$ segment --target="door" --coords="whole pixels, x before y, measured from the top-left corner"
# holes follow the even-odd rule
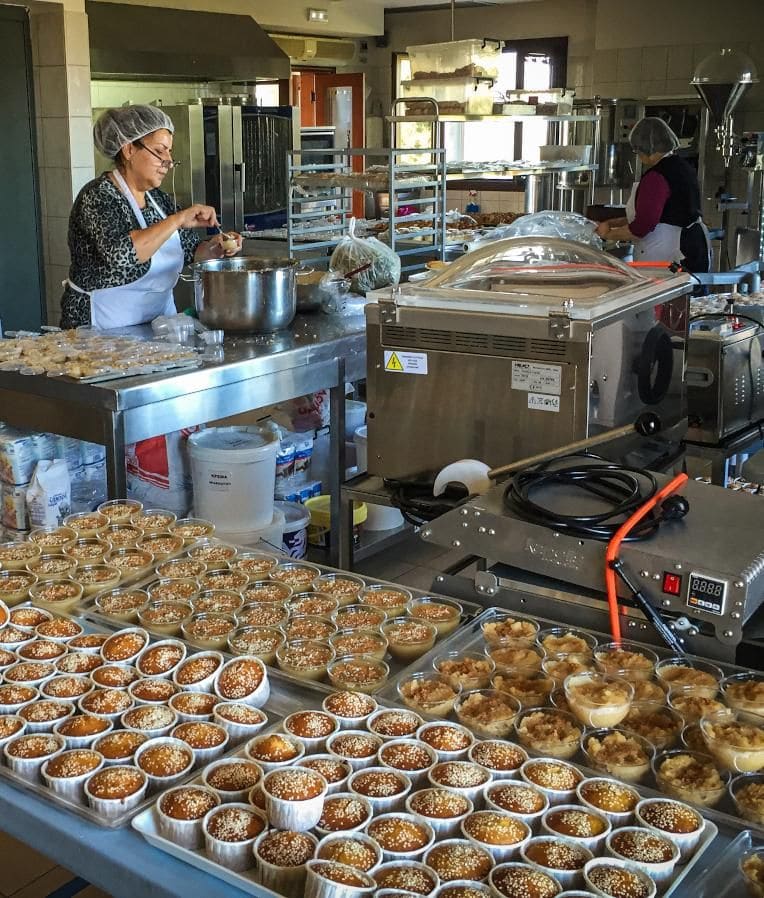
[[[3,138],[0,142],[0,194],[6,214],[0,217],[0,319],[4,330],[23,329],[37,330],[45,319],[44,311],[39,194],[34,125],[35,116],[28,14],[24,8],[0,5],[0,57],[3,61],[3,89],[0,93],[0,119],[3,123]]]
[[[293,89],[294,93],[293,104],[300,108],[301,127],[313,127],[317,125],[316,116],[316,74],[312,72],[293,74]]]
[[[336,147],[349,146],[362,149],[365,145],[365,77],[364,73],[344,74],[332,74],[316,73],[316,125],[338,125],[344,129],[344,133],[336,132]],[[365,201],[363,193],[356,191],[353,195],[353,213],[356,218],[363,218]],[[352,164],[353,171],[363,171],[363,157],[353,157]],[[349,130],[345,123],[349,117]]]

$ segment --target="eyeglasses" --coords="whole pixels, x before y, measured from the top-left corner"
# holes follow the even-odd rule
[[[163,166],[169,169],[173,169],[182,163],[173,160],[171,156],[168,153],[169,158],[164,157],[159,153],[146,145],[140,139],[133,142],[134,144],[140,148],[145,150],[148,152],[161,162]]]

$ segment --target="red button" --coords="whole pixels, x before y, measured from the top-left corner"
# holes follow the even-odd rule
[[[664,571],[662,589],[664,593],[674,596],[678,596],[681,591],[681,585],[682,579],[680,575]]]

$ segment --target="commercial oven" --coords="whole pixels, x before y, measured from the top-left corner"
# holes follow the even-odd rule
[[[245,104],[235,98],[216,98],[163,107],[175,126],[173,157],[181,164],[166,178],[163,189],[174,193],[181,206],[205,202],[217,208],[224,226],[238,231],[280,227],[286,223],[287,195],[286,159],[289,151],[300,146],[299,116],[293,107],[262,107]],[[95,118],[104,110],[96,109]]]
[[[657,412],[664,429],[674,429],[680,439],[686,426],[684,376],[690,277],[630,268],[611,256],[581,244],[544,236],[502,240],[467,255],[424,283],[377,291],[366,308],[367,330],[368,472],[387,478],[404,478],[440,468],[458,459],[474,458],[496,466],[635,421],[644,410]]]

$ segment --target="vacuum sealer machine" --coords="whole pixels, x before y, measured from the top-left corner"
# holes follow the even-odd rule
[[[656,412],[666,433],[679,444],[686,428],[684,372],[691,281],[687,275],[630,267],[591,246],[556,238],[536,236],[499,240],[463,257],[426,282],[375,292],[366,308],[367,334],[368,471],[386,479],[403,479],[441,468],[458,459],[475,458],[495,466],[632,422],[646,409]]]

